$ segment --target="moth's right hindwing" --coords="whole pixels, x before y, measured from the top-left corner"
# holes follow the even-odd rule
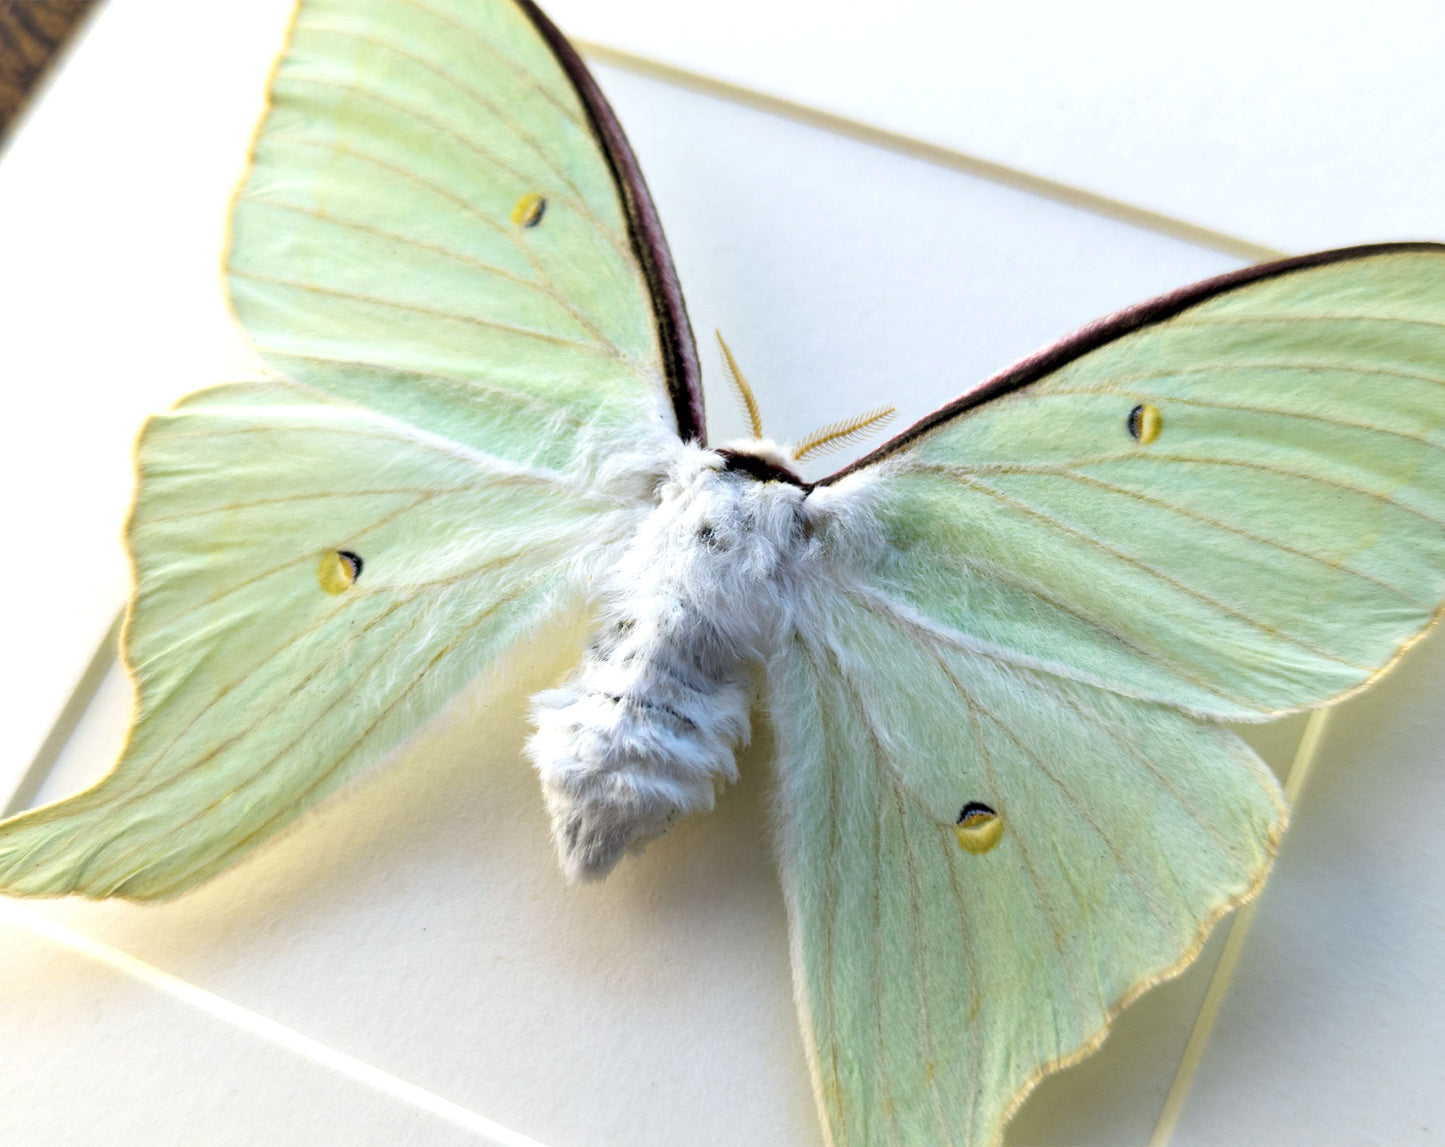
[[[1165,706],[1142,703],[959,648],[897,617],[840,595],[821,624],[775,662],[770,680],[779,759],[781,862],[792,927],[795,976],[813,1075],[832,1144],[991,1144],[1038,1078],[1094,1049],[1118,1011],[1148,986],[1179,971],[1194,957],[1216,918],[1260,888],[1286,816],[1274,776],[1236,736]],[[974,836],[959,820],[969,808],[992,829]]]

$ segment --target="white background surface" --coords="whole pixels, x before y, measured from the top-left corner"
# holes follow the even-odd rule
[[[712,816],[680,827],[601,887],[566,891],[555,873],[534,779],[520,759],[524,695],[562,671],[577,634],[520,655],[513,691],[490,699],[464,698],[392,767],[203,890],[163,907],[58,902],[0,913],[0,1143],[472,1143],[486,1140],[462,1115],[349,1073],[298,1040],[259,1034],[229,1003],[547,1144],[815,1143],[818,1135],[790,999],[783,910],[767,851],[767,731],[743,761],[744,779]],[[1205,10],[1117,3],[980,5],[910,0],[879,6],[743,0],[714,6],[559,0],[548,7],[564,31],[871,122],[1287,252],[1385,238],[1445,238],[1439,4],[1216,4]],[[286,0],[110,0],[0,162],[0,363],[9,417],[0,475],[4,483],[5,699],[0,780],[18,781],[125,595],[119,532],[130,491],[129,445],[143,417],[191,389],[247,376],[254,362],[226,312],[217,272],[226,208],[290,8]],[[612,69],[599,69],[658,199],[700,337],[720,326],[759,393],[769,433],[789,437],[887,400],[912,418],[1073,325],[1239,262],[1228,255]],[[1433,639],[1372,693],[1337,713],[1175,1140],[1179,1143],[1430,1143],[1445,1137],[1445,833],[1445,645]],[[1100,1055],[1044,1084],[1010,1128],[1010,1143],[1144,1142],[1153,1126],[1218,945],[1191,972],[1130,1009]],[[113,759],[130,699],[114,671],[50,778],[46,797],[74,789]],[[223,1000],[212,1009],[29,929],[33,911]],[[740,427],[705,342],[714,438]],[[1287,759],[1299,723],[1258,733],[1273,759]]]

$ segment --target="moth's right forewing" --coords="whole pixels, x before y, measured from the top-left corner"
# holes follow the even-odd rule
[[[876,482],[889,557],[870,575],[878,588],[945,628],[1107,688],[1225,718],[1257,719],[1335,700],[1369,684],[1435,621],[1445,596],[1445,246],[1406,244],[1329,253],[1202,283],[1094,326],[1010,372],[876,452],[887,466]],[[872,464],[855,468],[847,481],[866,478]]]

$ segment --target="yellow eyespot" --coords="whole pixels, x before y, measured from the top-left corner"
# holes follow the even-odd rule
[[[536,226],[541,221],[546,209],[547,201],[542,195],[535,193],[529,193],[519,199],[513,209],[510,216],[512,222],[517,226],[528,228]]]
[[[1143,445],[1148,445],[1157,439],[1162,430],[1163,422],[1162,415],[1158,408],[1150,404],[1142,404],[1134,407],[1128,415],[1127,424],[1128,434]]]
[[[997,845],[1003,833],[1003,820],[992,808],[979,802],[969,802],[961,811],[954,829],[959,845],[967,851],[974,854],[986,853]]]
[[[360,575],[363,567],[363,562],[360,556],[350,551],[329,551],[321,556],[317,569],[317,579],[320,586],[327,594],[338,595],[350,588]]]

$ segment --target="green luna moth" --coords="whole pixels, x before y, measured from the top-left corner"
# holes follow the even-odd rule
[[[532,753],[567,874],[594,879],[732,781],[758,680],[777,743],[779,848],[801,1022],[826,1136],[836,1144],[992,1143],[1037,1080],[1095,1047],[1122,1006],[1191,962],[1214,922],[1260,890],[1287,814],[1276,780],[1222,721],[1259,720],[1327,704],[1369,685],[1435,621],[1445,592],[1445,246],[1398,244],[1334,251],[1252,268],[1182,289],[1089,326],[966,393],[832,476],[805,482],[788,451],[760,438],[707,447],[696,348],[657,216],[620,127],[575,53],[528,0],[308,0],[300,6],[235,212],[227,275],[236,312],[278,377],[201,392],[148,424],[139,446],[140,488],[129,530],[136,582],[122,644],[140,701],[122,760],[95,788],[0,824],[0,888],[13,895],[167,898],[214,875],[361,772],[553,612],[586,605],[596,633],[577,672],[537,699]]]

